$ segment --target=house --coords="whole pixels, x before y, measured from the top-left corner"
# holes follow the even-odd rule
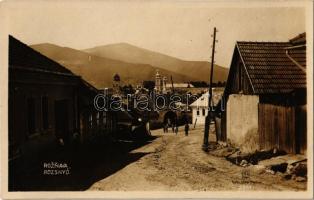
[[[93,100],[98,91],[97,89],[61,65],[44,56],[13,37],[9,35],[9,160],[12,164],[19,160],[26,161],[19,168],[32,165],[32,161],[38,160],[41,155],[48,156],[49,153],[55,153],[58,141],[66,145],[71,145],[74,139],[79,139],[83,142],[88,140],[96,134],[111,121],[110,116],[105,116],[103,112],[98,112],[94,107]]]
[[[281,149],[289,153],[306,153],[306,35],[303,33],[287,42],[236,42],[227,82],[222,99],[218,106],[222,108],[221,131],[221,136],[220,140],[224,140],[228,139],[232,143],[249,151],[276,148]]]
[[[193,85],[196,83],[188,82],[177,82],[173,83],[173,87],[172,88],[172,83],[167,83],[166,85],[167,91],[171,92],[174,91],[182,93],[189,93],[195,95],[197,95],[202,94],[208,90],[208,86],[205,82],[199,85],[195,84],[198,86]]]
[[[209,92],[204,93],[204,94],[191,104],[190,105],[190,106],[192,110],[192,123],[195,124],[205,124],[205,119],[208,114],[208,108]],[[213,110],[215,110],[215,108],[221,98],[223,92],[223,88],[212,88],[212,92],[213,94],[211,106],[212,106]]]
[[[167,89],[170,90],[172,89],[172,85],[174,89],[175,88],[178,89],[183,88],[193,88],[194,86],[192,84],[188,83],[173,83],[173,84],[171,83],[167,83],[166,86]]]

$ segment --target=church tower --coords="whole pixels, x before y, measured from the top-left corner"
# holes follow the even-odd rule
[[[160,76],[158,69],[156,72],[155,79],[155,87],[156,93],[160,93],[162,88],[160,87],[162,87],[161,83],[162,85],[161,81],[162,82],[161,78],[161,74]]]
[[[164,76],[162,82],[162,93],[165,94],[167,93],[166,82],[167,84],[167,78],[168,77]]]

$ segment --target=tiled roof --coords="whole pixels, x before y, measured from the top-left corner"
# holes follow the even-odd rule
[[[74,75],[72,72],[56,62],[50,59],[36,51],[31,48],[25,44],[21,42],[12,36],[9,36],[9,67],[12,68],[16,67],[17,68],[28,70],[34,70],[38,71],[47,72],[60,73],[68,75]]]
[[[33,71],[45,73],[50,73],[58,75],[64,75],[69,76],[72,78],[79,78],[82,87],[80,88],[86,89],[94,95],[99,91],[96,88],[80,77],[74,74],[69,70],[63,66],[47,57],[34,50],[25,44],[18,40],[12,36],[9,36],[9,68],[14,69],[21,69],[25,71]]]
[[[284,93],[299,88],[306,88],[306,73],[291,60],[286,54],[287,48],[289,48],[288,53],[294,60],[305,68],[306,62],[306,51],[305,47],[290,48],[294,46],[288,42],[237,42],[237,47],[242,58],[247,72],[255,94],[278,93]]]
[[[301,33],[303,34],[300,34],[297,36],[291,39],[290,38],[290,43],[294,44],[292,45],[296,45],[305,44],[306,42],[306,33]]]

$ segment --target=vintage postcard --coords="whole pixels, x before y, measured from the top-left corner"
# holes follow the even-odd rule
[[[9,0],[0,2],[1,46],[1,126],[1,168],[2,198],[9,199],[62,198],[254,198],[262,199],[277,198],[308,199],[313,197],[313,4],[312,0],[296,1],[234,1],[124,0],[56,1],[30,0],[26,1]]]

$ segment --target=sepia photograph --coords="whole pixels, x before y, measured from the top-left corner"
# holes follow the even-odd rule
[[[1,177],[3,198],[53,198],[118,198],[142,197],[149,198],[269,198],[313,198],[313,6],[313,1],[218,1],[203,0],[199,1],[125,0],[57,1],[30,0],[24,1],[6,0],[0,2],[1,46]]]

